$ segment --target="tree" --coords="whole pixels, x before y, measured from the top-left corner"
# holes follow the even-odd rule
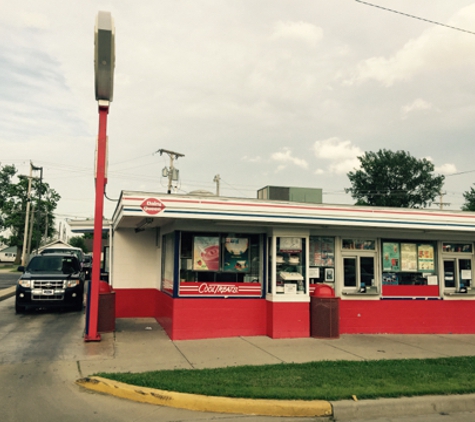
[[[462,207],[463,212],[464,211],[475,211],[475,191],[473,187],[471,187],[469,191],[463,193],[466,202],[465,203]]]
[[[81,236],[74,236],[69,239],[69,244],[72,246],[76,247],[81,248],[84,253],[88,253],[89,252],[86,245],[85,241],[85,237]]]
[[[14,165],[6,165],[0,168],[0,218],[3,222],[3,226],[4,232],[0,239],[8,245],[17,247],[17,259],[16,263],[19,263],[23,246],[25,221],[28,196],[28,177],[19,175],[14,181],[17,170]],[[60,198],[59,194],[46,183],[33,177],[30,196],[30,222],[33,222],[31,234],[31,248],[39,247],[42,238],[52,236],[54,232],[54,211]]]
[[[16,167],[7,165],[0,169],[0,232],[5,229],[5,224],[2,211],[5,205],[7,196],[9,196],[9,191],[12,177],[16,174]]]
[[[416,159],[407,152],[399,151],[394,152],[384,149],[377,152],[367,152],[358,158],[361,164],[361,169],[350,172],[347,175],[352,184],[351,188],[345,189],[346,193],[351,193],[352,197],[357,200],[356,205],[415,208],[423,208],[431,205],[440,193],[444,180],[444,175],[433,175],[434,165],[427,159]]]

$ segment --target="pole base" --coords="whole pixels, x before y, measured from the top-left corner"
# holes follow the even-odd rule
[[[84,341],[87,342],[97,341],[101,341],[101,337],[100,334],[96,334],[96,336],[91,336],[87,334],[86,334],[84,338]]]

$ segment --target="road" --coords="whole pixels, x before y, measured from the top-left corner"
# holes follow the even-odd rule
[[[208,421],[231,422],[308,422],[314,420],[327,421],[327,418],[282,418],[202,413],[137,403],[87,391],[74,384],[75,380],[85,375],[81,370],[81,362],[93,360],[99,362],[116,351],[105,348],[105,342],[84,343],[83,338],[84,314],[75,312],[35,312],[18,315],[14,313],[14,298],[0,301],[0,396],[1,422],[84,422],[132,421],[151,422]],[[421,417],[381,418],[374,422],[467,422],[475,420],[475,413],[462,413],[451,415],[428,415]]]
[[[6,272],[1,266],[0,268],[0,289],[4,289],[15,285],[17,280],[20,276],[20,273],[16,272]]]
[[[83,342],[84,314],[75,312],[34,312],[18,315],[14,311],[14,298],[0,301],[0,395],[1,422],[84,422],[132,421],[151,422],[183,421],[258,422],[272,422],[277,418],[234,415],[220,415],[208,413],[200,413],[183,410],[137,403],[90,392],[77,386],[74,381],[82,377],[80,362],[86,360],[101,360],[101,354],[112,352],[102,350],[102,343],[87,343]],[[286,418],[286,422],[309,421],[309,418]]]

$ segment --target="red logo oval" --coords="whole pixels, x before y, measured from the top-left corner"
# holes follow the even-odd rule
[[[165,207],[162,202],[155,198],[149,198],[144,200],[142,204],[140,206],[143,211],[150,215],[155,215],[162,211]]]

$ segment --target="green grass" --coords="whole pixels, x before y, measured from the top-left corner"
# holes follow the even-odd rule
[[[0,269],[8,270],[10,272],[17,272],[18,266],[19,265],[7,264],[1,264],[0,267]]]
[[[359,399],[426,395],[463,394],[475,392],[475,356],[446,358],[363,361],[323,361],[298,364],[284,364],[257,366],[246,366],[196,370],[168,370],[139,373],[100,373],[95,375],[129,384],[172,391],[218,396],[273,399],[330,400],[350,399],[354,394]]]

